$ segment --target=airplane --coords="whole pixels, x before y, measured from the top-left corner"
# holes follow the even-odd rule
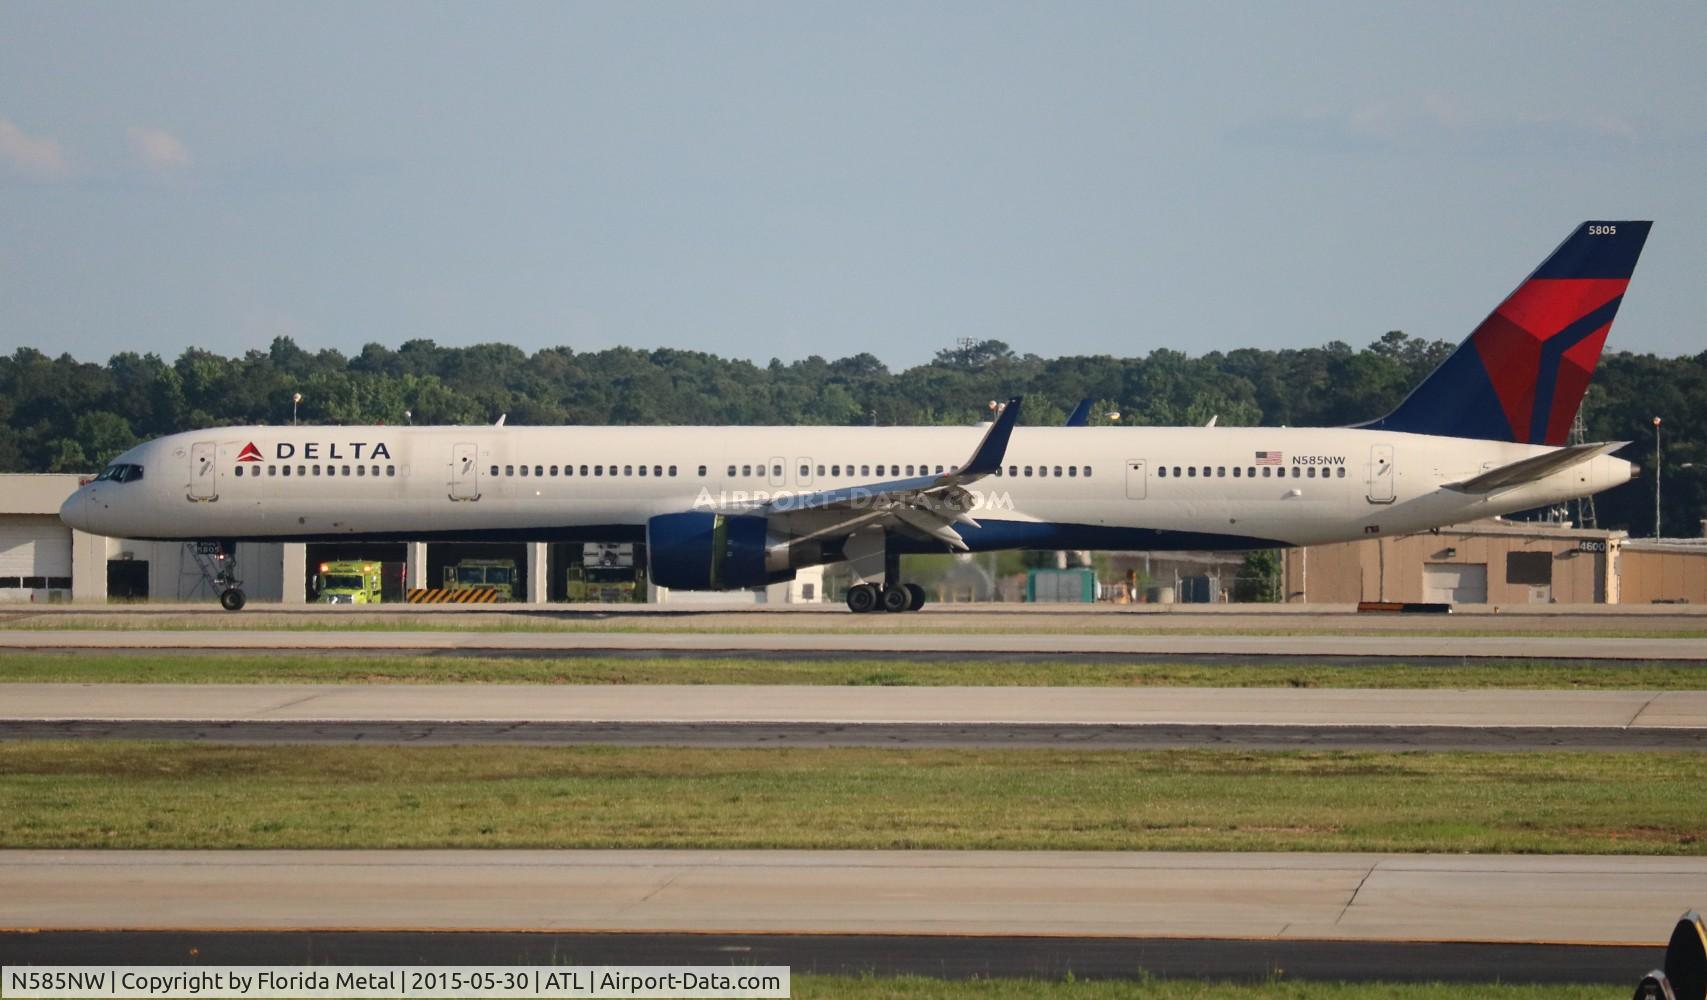
[[[237,426],[171,434],[125,451],[65,502],[60,518],[77,530],[110,536],[217,543],[228,554],[236,541],[644,541],[652,582],[671,589],[732,590],[787,580],[801,567],[846,562],[857,578],[846,601],[853,612],[918,610],[925,591],[901,579],[901,554],[1017,549],[1242,550],[1291,547],[1414,533],[1587,496],[1633,479],[1635,466],[1610,454],[1627,442],[1566,443],[1567,436],[1652,223],[1595,220],[1582,224],[1390,413],[1350,427],[1089,427],[1078,413],[1067,427],[1018,426],[1022,399],[1010,399],[985,427],[791,427]],[[219,579],[223,607],[239,610],[246,600],[233,571]]]

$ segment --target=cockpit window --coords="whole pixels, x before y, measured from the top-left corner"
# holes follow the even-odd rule
[[[137,482],[143,479],[144,473],[143,466],[132,464],[116,464],[108,466],[97,475],[95,481],[111,481],[121,483]]]

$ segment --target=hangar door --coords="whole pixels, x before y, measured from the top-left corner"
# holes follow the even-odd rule
[[[15,515],[0,517],[0,587],[38,589],[49,586],[45,578],[67,578],[71,576],[71,546],[70,531],[54,516]],[[36,582],[23,582],[29,578],[44,578]]]
[[[1424,565],[1423,601],[1434,603],[1478,604],[1487,603],[1487,568],[1485,564],[1458,564],[1433,563]]]

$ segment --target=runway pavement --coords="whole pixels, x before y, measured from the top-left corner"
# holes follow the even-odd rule
[[[857,633],[484,631],[290,630],[223,629],[206,631],[125,629],[101,630],[7,628],[0,631],[0,649],[137,651],[142,650],[228,650],[377,652],[462,650],[497,653],[552,652],[567,654],[649,651],[706,655],[793,654],[798,656],[915,653],[924,654],[1073,656],[1082,654],[1148,656],[1285,656],[1489,659],[1652,660],[1707,662],[1707,641],[1701,638],[1498,635],[1397,635],[1383,634],[1253,635],[1156,633]]]
[[[1532,943],[1651,946],[1663,938],[1679,914],[1707,899],[1707,858],[928,851],[0,851],[0,928],[44,930],[354,930],[957,935]]]
[[[894,687],[700,685],[478,685],[0,684],[0,718],[15,721],[108,721],[392,723],[723,723],[1088,725],[1522,727],[1682,730],[1707,729],[1707,691],[1206,688]]]
[[[1707,751],[1707,728],[1379,726],[1100,724],[955,724],[503,722],[340,722],[0,721],[0,741],[42,739],[172,741],[249,745],[331,744],[404,745],[666,746],[696,748],[821,748],[1143,750],[1210,748],[1251,750],[1606,751]]]

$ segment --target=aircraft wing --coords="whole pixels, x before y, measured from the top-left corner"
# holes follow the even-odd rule
[[[1624,447],[1629,442],[1607,442],[1574,445],[1505,465],[1460,482],[1444,484],[1444,488],[1467,494],[1489,494],[1542,479],[1562,470]]]
[[[773,499],[760,508],[763,512],[780,514],[804,511],[844,511],[847,516],[806,536],[802,539],[841,534],[871,523],[886,522],[897,528],[940,542],[952,549],[964,551],[967,547],[954,528],[954,524],[978,525],[968,512],[973,500],[964,487],[998,471],[1021,410],[1022,396],[1008,401],[967,461],[942,473],[811,492]]]

